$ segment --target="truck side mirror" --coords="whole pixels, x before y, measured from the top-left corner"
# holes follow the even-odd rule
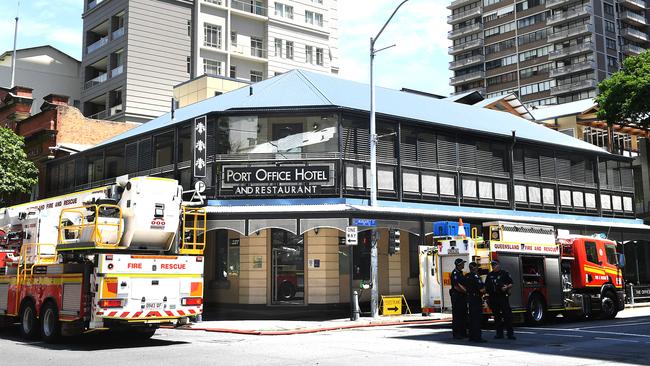
[[[625,266],[625,255],[623,253],[619,253],[617,254],[618,258],[618,265],[620,268],[624,268]]]

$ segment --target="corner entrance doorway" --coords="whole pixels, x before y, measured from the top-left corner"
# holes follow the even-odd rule
[[[271,301],[272,304],[284,304],[301,305],[305,303],[305,283],[304,260],[304,237],[281,229],[271,229],[271,288],[272,292]]]

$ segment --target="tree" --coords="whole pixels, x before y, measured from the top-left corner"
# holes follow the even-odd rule
[[[622,69],[600,83],[599,87],[600,93],[595,99],[599,107],[597,113],[598,117],[605,120],[610,127],[616,123],[624,124],[628,123],[635,124],[642,128],[650,128],[650,51],[646,51],[637,56],[629,57],[624,60]]]
[[[38,171],[33,162],[28,159],[24,149],[24,141],[22,137],[17,135],[11,130],[7,128],[0,127],[0,207],[6,205],[10,197],[18,193],[25,193],[30,192],[32,186],[38,182]]]

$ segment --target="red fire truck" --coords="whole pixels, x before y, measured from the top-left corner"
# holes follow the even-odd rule
[[[617,246],[615,242],[599,236],[589,236],[571,235],[562,231],[557,232],[550,226],[496,221],[483,224],[485,241],[481,249],[477,249],[475,260],[479,261],[483,268],[488,268],[491,259],[499,259],[502,268],[509,272],[514,282],[510,296],[510,304],[514,313],[523,313],[529,322],[537,324],[542,323],[548,318],[560,314],[569,317],[591,317],[614,318],[620,310],[624,310],[624,294],[622,274],[622,254],[617,254]]]

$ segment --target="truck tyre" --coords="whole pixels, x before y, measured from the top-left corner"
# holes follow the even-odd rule
[[[57,306],[52,302],[47,302],[43,307],[41,314],[41,333],[44,340],[49,343],[53,343],[57,341],[61,334],[61,323],[59,317]]]
[[[37,339],[40,333],[39,321],[36,314],[37,314],[34,304],[30,301],[23,302],[20,312],[20,333],[23,338],[28,339]]]
[[[535,294],[530,297],[526,313],[527,322],[533,325],[539,325],[543,324],[546,320],[546,310],[544,301],[541,295]]]
[[[618,312],[617,304],[615,295],[609,291],[605,292],[601,299],[601,317],[604,319],[614,319]]]

